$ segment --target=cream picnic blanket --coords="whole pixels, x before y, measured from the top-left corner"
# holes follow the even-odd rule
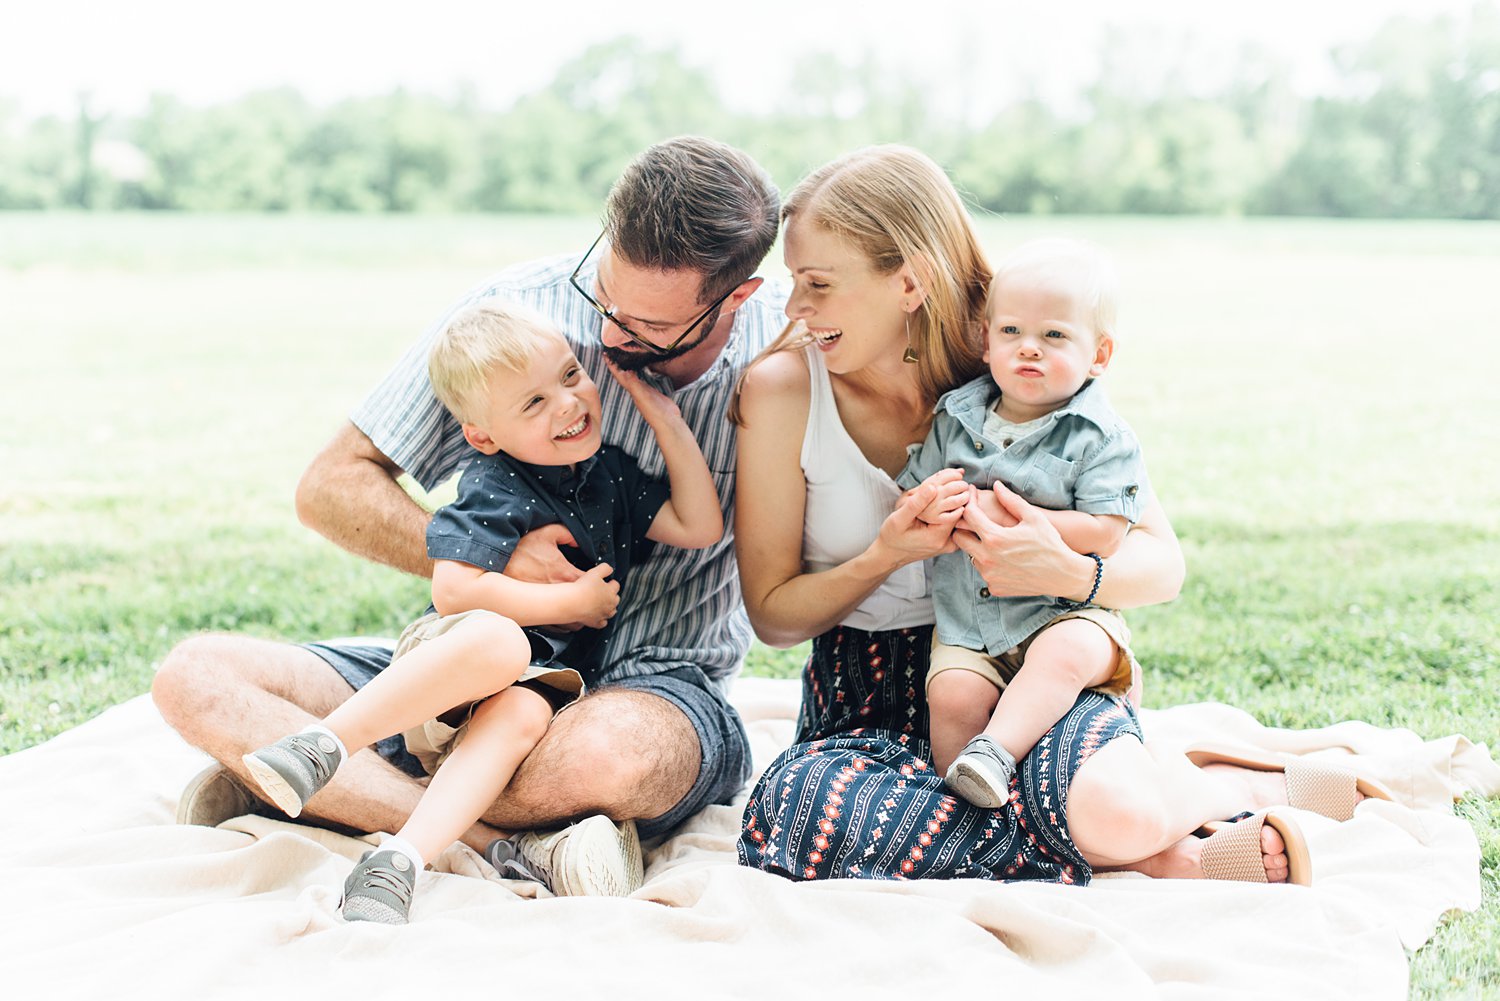
[[[1088,888],[967,881],[883,884],[851,881],[800,884],[736,866],[734,846],[742,804],[709,808],[648,855],[647,885],[631,899],[551,898],[531,884],[503,881],[469,850],[454,846],[425,875],[407,928],[341,923],[336,907],[347,868],[368,844],[315,829],[251,816],[217,829],[173,825],[177,793],[207,760],[179,740],[142,696],[38,747],[0,759],[0,982],[6,997],[313,998],[780,998],[842,999],[935,996],[966,998],[1394,999],[1406,996],[1407,952],[1426,941],[1446,910],[1479,906],[1479,850],[1471,828],[1451,813],[1451,800],[1464,792],[1500,795],[1500,771],[1484,749],[1456,735],[1433,740],[1353,722],[1313,731],[1273,731],[1225,705],[1195,705],[1144,714],[1153,742],[1228,737],[1279,750],[1358,754],[1362,768],[1392,787],[1401,803],[1365,802],[1347,824],[1303,814],[1317,874],[1312,888],[1101,877]],[[762,768],[791,739],[798,688],[791,682],[742,679],[735,692]]]

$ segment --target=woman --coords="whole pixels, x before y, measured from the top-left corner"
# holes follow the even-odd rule
[[[1270,812],[1233,825],[1209,843],[1190,836],[1204,822],[1285,801],[1285,781],[1276,773],[1198,769],[1181,757],[1157,759],[1144,748],[1133,708],[1123,701],[1087,692],[1025,760],[1008,805],[985,811],[948,795],[929,760],[924,686],[933,617],[923,560],[957,546],[968,552],[993,593],[1086,597],[1094,583],[1095,561],[1067,550],[1045,519],[1014,495],[985,512],[970,510],[961,526],[924,524],[915,518],[937,491],[929,484],[903,497],[893,478],[905,463],[907,447],[924,440],[938,394],[982,372],[980,320],[990,271],[960,199],[940,168],[917,151],[889,145],[850,153],[810,175],[791,193],[783,209],[785,259],[795,285],[786,310],[793,324],[746,374],[733,418],[740,424],[736,535],[744,599],[758,637],[777,647],[815,641],[805,673],[798,739],[758,781],[746,809],[740,862],[793,878],[1014,878],[1086,883],[1094,867],[1128,867],[1157,875],[1217,875],[1227,852],[1235,879],[1306,880],[1305,846],[1289,819]],[[1158,504],[1151,506],[1108,565],[1095,601],[1109,607],[1133,607],[1175,597],[1183,576],[1181,552]]]

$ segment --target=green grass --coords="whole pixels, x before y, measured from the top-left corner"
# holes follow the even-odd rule
[[[1302,727],[1353,717],[1436,737],[1455,732],[1500,747],[1500,399],[1492,374],[1500,369],[1491,286],[1500,261],[1500,227],[1495,224],[1022,218],[983,224],[994,253],[1036,233],[1066,230],[1104,241],[1118,256],[1128,290],[1110,394],[1143,437],[1154,482],[1184,540],[1190,579],[1178,602],[1131,615],[1152,705],[1211,699],[1237,704],[1269,724]],[[207,628],[289,639],[398,629],[426,600],[423,583],[355,560],[297,525],[291,495],[300,470],[368,387],[453,296],[505,262],[585,245],[597,226],[591,218],[0,216],[0,458],[0,753],[28,747],[146,690],[154,667],[178,639]],[[1464,998],[1500,994],[1500,802],[1460,803],[1483,845],[1484,904],[1477,914],[1452,916],[1412,965],[1415,998]],[[794,678],[802,653],[755,648],[747,671]]]

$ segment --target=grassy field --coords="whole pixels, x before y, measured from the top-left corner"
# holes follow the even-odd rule
[[[1184,541],[1190,578],[1180,601],[1131,616],[1154,705],[1214,699],[1242,706],[1267,723],[1301,728],[1353,717],[1434,737],[1456,732],[1500,748],[1500,399],[1493,277],[1500,272],[1500,225],[1450,223],[1033,219],[985,221],[987,244],[997,254],[1025,237],[1059,230],[1095,237],[1118,255],[1128,290],[1110,394],[1144,439],[1154,482]],[[292,639],[367,631],[392,633],[426,602],[423,583],[354,560],[298,525],[292,507],[293,484],[308,459],[409,341],[456,294],[510,260],[584,246],[597,229],[593,219],[429,218],[119,217],[0,215],[0,753],[32,745],[148,689],[153,667],[180,638],[205,629]],[[1425,999],[1500,995],[1500,801],[1460,803],[1482,840],[1484,908],[1451,918],[1413,963],[1413,996]],[[799,654],[756,648],[749,671],[794,677]]]

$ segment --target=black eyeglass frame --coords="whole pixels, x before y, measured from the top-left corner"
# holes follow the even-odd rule
[[[668,354],[675,350],[706,320],[720,308],[739,286],[734,286],[708,306],[706,310],[690,323],[673,342],[665,346],[656,344],[642,337],[616,318],[614,311],[603,306],[578,282],[578,276],[587,261],[604,237],[606,232],[601,231],[581,259],[570,276],[569,283],[602,318],[616,327],[635,343],[657,354]]]

